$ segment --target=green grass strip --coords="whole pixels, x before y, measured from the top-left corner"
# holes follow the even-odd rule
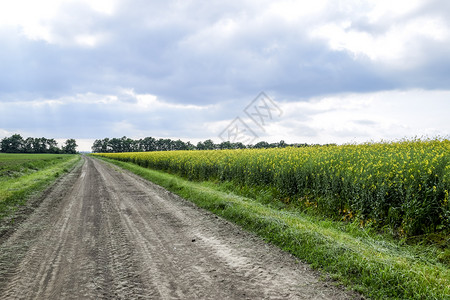
[[[42,191],[64,173],[68,172],[80,159],[80,155],[67,155],[60,159],[56,158],[53,160],[41,165],[41,169],[32,172],[19,177],[8,178],[6,177],[2,177],[0,188],[0,220],[14,212],[18,206],[25,205],[28,198],[31,195]]]
[[[140,167],[135,164],[100,158],[130,171],[167,189],[193,202],[197,205],[236,223],[244,228],[257,234],[263,238],[309,263],[315,268],[321,269],[343,284],[373,299],[450,299],[450,272],[448,266],[426,256],[419,256],[406,245],[402,246],[392,241],[343,229],[341,224],[290,210],[279,209],[263,204],[252,199],[221,191],[208,182],[191,182],[177,176]]]

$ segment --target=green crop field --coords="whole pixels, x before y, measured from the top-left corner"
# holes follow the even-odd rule
[[[0,220],[7,216],[11,216],[18,207],[25,205],[27,200],[30,195],[39,192],[47,186],[63,173],[68,171],[79,159],[79,155],[55,154],[8,154],[0,153]]]
[[[0,153],[0,180],[6,180],[12,177],[17,177],[24,174],[36,171],[43,167],[56,163],[60,160],[63,160],[68,157],[66,155],[52,154],[10,154]]]

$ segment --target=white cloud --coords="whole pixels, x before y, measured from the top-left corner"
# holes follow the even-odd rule
[[[88,6],[95,11],[106,15],[113,15],[116,11],[118,3],[119,0],[76,0],[83,3]]]
[[[362,142],[386,140],[396,140],[404,138],[425,137],[450,137],[450,124],[448,120],[448,111],[450,111],[450,90],[439,90],[435,91],[423,90],[394,90],[385,92],[339,94],[328,96],[311,98],[306,101],[290,102],[277,102],[284,114],[279,120],[268,121],[263,130],[257,126],[248,118],[241,118],[258,136],[257,142],[262,140],[270,142],[277,142],[281,140],[291,143],[339,143]],[[205,134],[216,137],[215,142],[220,142],[218,136],[230,123],[233,119],[217,121],[210,120],[205,127]]]
[[[0,128],[0,138],[4,138],[4,137],[12,135],[12,133],[7,130]]]
[[[283,112],[281,119],[268,122],[263,131],[237,110],[235,117],[239,116],[260,138],[254,142],[261,140],[272,142],[283,140],[290,143],[335,143],[366,142],[372,140],[391,140],[424,136],[433,137],[450,135],[450,125],[448,118],[450,90],[433,91],[421,90],[394,90],[384,92],[339,94],[322,97],[315,97],[305,101],[285,102],[275,99]],[[137,94],[133,91],[128,91],[130,95],[138,100],[134,102],[120,95],[81,95],[77,98],[69,99],[49,100],[40,105],[27,105],[15,103],[0,103],[0,110],[12,117],[6,119],[5,124],[0,121],[0,138],[17,132],[25,136],[37,136],[56,137],[62,140],[73,138],[81,141],[79,150],[89,151],[93,138],[87,138],[95,133],[95,138],[128,136],[134,138],[140,138],[148,136],[197,141],[210,138],[220,143],[219,135],[233,120],[221,117],[220,106],[202,107],[165,103],[150,95]],[[14,114],[20,107],[20,114]],[[69,132],[65,127],[73,128]],[[55,128],[62,128],[60,133]],[[110,99],[104,101],[94,99]],[[98,119],[91,118],[98,115]]]
[[[91,47],[95,47],[96,46],[100,43],[103,38],[102,35],[96,34],[79,34],[81,35],[76,35],[74,38],[75,43],[81,46]]]
[[[367,14],[371,23],[375,23],[379,22],[383,20],[390,20],[403,17],[419,9],[426,2],[423,0],[394,0],[396,1],[388,0],[371,0],[367,1],[370,8]]]
[[[388,31],[378,34],[351,29],[349,23],[337,24],[327,24],[315,29],[310,33],[313,37],[326,39],[331,49],[338,51],[348,51],[357,58],[359,56],[365,56],[376,62],[381,62],[385,64],[396,64],[396,66],[404,68],[412,68],[417,67],[417,63],[421,62],[417,56],[426,54],[418,52],[421,50],[417,41],[422,38],[426,38],[432,41],[443,42],[447,41],[449,37],[449,32],[444,23],[440,20],[426,18],[422,18],[403,24],[390,27]]]
[[[124,120],[118,121],[110,120],[110,125],[112,134],[116,137],[121,137],[123,134],[123,132],[131,132],[135,135],[140,135],[141,133],[138,128],[136,128],[132,122],[132,120]]]
[[[405,69],[413,69],[422,63],[427,53],[423,53],[422,44],[433,42],[444,45],[450,43],[450,34],[448,21],[437,15],[409,15],[424,5],[423,1],[377,1],[369,3],[369,9],[365,11],[366,7],[355,6],[358,10],[344,11],[340,17],[335,20],[317,24],[310,32],[310,37],[325,40],[330,48],[335,51],[348,51],[355,59],[367,57],[376,63],[381,63],[389,67]],[[367,26],[362,27],[357,24],[363,20],[368,20]]]
[[[450,91],[436,91],[416,90],[396,91],[398,90],[372,93],[335,95],[331,97],[314,98],[306,102],[288,103],[281,103],[280,105],[286,115],[273,129],[271,138],[280,136],[290,140],[305,141],[315,143],[328,143],[332,142],[345,143],[353,141],[362,142],[372,140],[410,138],[417,136],[426,136],[433,137],[450,135],[450,125],[447,113],[450,109]],[[311,136],[310,132],[302,135],[302,127],[318,134]]]
[[[205,111],[213,108],[215,105],[206,105],[204,106],[189,104],[172,103],[160,100],[157,96],[150,94],[138,94],[132,89],[121,89],[115,94],[98,94],[94,93],[78,94],[74,96],[70,96],[53,99],[44,99],[40,98],[29,101],[11,101],[13,102],[3,101],[0,102],[0,107],[14,106],[16,107],[27,106],[35,108],[44,107],[51,107],[66,106],[72,104],[78,104],[97,105],[115,107],[122,107],[121,109],[129,111],[137,111],[137,112],[165,110],[190,110]]]
[[[150,136],[163,137],[179,135],[179,137],[186,137],[206,134],[203,122],[216,113],[218,108],[214,105],[201,106],[197,105],[165,102],[150,94],[139,94],[131,90],[120,90],[115,94],[104,95],[91,93],[53,99],[39,99],[32,101],[24,101],[0,102],[0,110],[2,114],[0,121],[0,136],[16,132],[30,136],[42,136],[60,138],[88,139],[92,137],[99,138],[121,136],[130,136],[139,137]]]
[[[52,39],[51,34],[51,30],[46,23],[56,17],[61,6],[62,2],[58,0],[29,1],[23,0],[18,0],[16,1],[4,1],[0,2],[0,27],[9,26],[17,26],[22,30],[24,35],[31,39],[42,39],[48,41]]]
[[[80,7],[85,8],[93,13],[109,16],[113,15],[118,1],[110,0],[43,0],[37,1],[19,0],[13,1],[4,1],[0,2],[0,28],[5,27],[9,27],[18,28],[21,33],[30,40],[42,40],[52,44],[89,46],[90,47],[95,46],[105,39],[105,34],[97,32],[92,32],[92,28],[87,28],[77,11]],[[66,24],[72,19],[81,22],[77,23]]]
[[[323,12],[327,7],[329,1],[325,0],[317,0],[313,1],[305,0],[301,1],[297,0],[284,0],[282,1],[274,1],[268,5],[266,13],[269,14],[274,15],[285,21],[297,23],[306,17],[309,19]]]

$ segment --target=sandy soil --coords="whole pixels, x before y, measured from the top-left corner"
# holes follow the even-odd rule
[[[60,180],[47,192],[34,212],[0,243],[0,299],[349,299],[357,296],[320,279],[318,274],[288,254],[218,217],[167,191],[128,172],[106,163],[84,156],[84,164]]]

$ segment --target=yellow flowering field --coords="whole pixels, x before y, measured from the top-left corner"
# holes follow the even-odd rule
[[[404,235],[413,235],[448,230],[450,225],[450,207],[448,202],[450,186],[450,140],[414,140],[407,141],[334,146],[316,146],[296,148],[248,149],[234,150],[176,151],[119,153],[102,153],[97,155],[137,164],[141,166],[177,174],[192,180],[231,181],[238,185],[276,189],[279,200],[296,203],[300,205],[314,207],[325,214],[337,216],[345,220],[358,220],[362,226],[368,223],[389,227]]]

